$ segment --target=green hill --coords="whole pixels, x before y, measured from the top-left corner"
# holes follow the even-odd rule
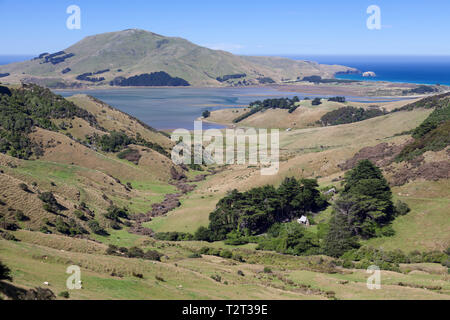
[[[244,85],[266,83],[269,78],[278,83],[283,79],[295,79],[299,77],[315,75],[330,79],[336,72],[354,70],[348,67],[323,65],[314,62],[298,61],[283,58],[269,57],[251,57],[237,56],[224,51],[213,50],[196,45],[184,39],[175,37],[167,37],[143,30],[130,29],[122,31],[100,34],[87,37],[63,51],[42,54],[32,60],[0,67],[0,73],[10,73],[1,80],[7,83],[17,83],[21,81],[28,81],[52,87],[68,87],[100,85],[109,85],[111,81],[117,78],[127,78],[143,74],[149,74],[163,71],[173,77],[182,79],[193,85],[221,86],[226,85]]]

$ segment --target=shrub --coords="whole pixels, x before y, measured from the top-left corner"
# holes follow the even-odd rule
[[[157,281],[164,282],[166,281],[160,276],[158,275],[155,275],[155,278]]]
[[[10,275],[11,270],[5,265],[0,261],[0,280],[7,280],[12,281],[12,277]]]
[[[28,184],[22,183],[19,184],[20,189],[21,189],[26,192],[29,192],[30,191],[27,185]]]
[[[237,273],[238,275],[243,277],[246,275],[242,272],[244,271],[238,270]]]
[[[91,231],[95,233],[95,234],[104,235],[106,234],[106,231],[102,228],[98,222],[99,221],[94,220],[90,220],[88,223],[88,227],[92,230]]]
[[[245,262],[245,261],[241,254],[237,253],[238,252],[233,252],[232,257],[233,260],[240,262]]]
[[[19,226],[16,224],[12,222],[8,221],[4,218],[3,217],[0,221],[0,228],[11,231],[15,231],[19,229]]]
[[[2,238],[9,241],[18,241],[18,239],[12,234],[8,232],[3,232],[5,233],[1,233]]]
[[[160,233],[156,233],[154,237],[159,240],[172,241],[189,241],[194,239],[194,237],[192,234],[180,232],[164,232]]]
[[[108,255],[116,255],[118,250],[118,247],[114,245],[110,244],[109,245],[106,251],[107,256]]]
[[[63,298],[67,299],[71,296],[70,295],[68,291],[63,291],[61,292],[57,295]]]
[[[161,257],[164,255],[158,252],[159,251],[152,250],[148,250],[143,256],[144,259],[157,261],[161,261]]]
[[[228,259],[231,259],[232,257],[232,252],[228,250],[224,249],[225,250],[220,251],[220,257]]]
[[[47,234],[50,234],[51,232],[46,225],[44,225],[40,227],[40,232]]]
[[[17,210],[15,214],[15,218],[19,221],[24,221],[28,220],[28,218],[21,210]]]
[[[349,260],[344,260],[342,266],[345,268],[353,268],[354,266],[353,262]]]
[[[120,253],[124,254],[128,254],[128,249],[125,247],[120,247],[119,250]]]
[[[272,273],[272,270],[268,267],[267,266],[265,267],[264,268],[263,272],[266,273]]]
[[[191,254],[187,257],[190,258],[200,258],[203,256],[199,253],[195,252]]]
[[[450,256],[450,246],[446,248],[445,253]]]
[[[215,275],[211,275],[211,278],[217,282],[221,282],[221,278],[222,279],[220,275],[216,274]]]
[[[406,203],[399,200],[398,200],[395,205],[395,211],[396,215],[400,216],[405,215],[410,212],[410,208],[409,207]]]
[[[85,220],[86,218],[84,214],[81,210],[76,210],[75,209],[74,214],[77,218],[81,220]]]
[[[64,220],[60,217],[58,217],[55,221],[55,226],[57,231],[63,234],[70,234],[70,229],[68,224],[64,222]]]
[[[125,208],[120,208],[116,206],[112,205],[113,206],[108,207],[107,211],[108,212],[103,215],[108,219],[119,222],[121,220],[118,218],[122,218],[127,219],[128,217],[128,210]]]
[[[43,206],[44,210],[48,211],[48,212],[57,214],[59,212],[60,206],[57,201],[52,192],[43,192],[38,196],[40,200],[44,202]]]
[[[142,249],[138,247],[131,247],[128,251],[128,257],[131,258],[140,258],[144,257],[144,253]]]

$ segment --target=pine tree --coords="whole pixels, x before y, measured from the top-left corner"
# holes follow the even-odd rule
[[[338,257],[347,251],[359,246],[356,239],[353,235],[352,231],[351,226],[348,221],[348,217],[344,214],[338,211],[334,211],[333,217],[330,221],[330,227],[328,232],[324,240],[323,247],[324,253],[330,256]]]
[[[358,225],[360,235],[365,234],[366,238],[374,235],[374,228],[384,226],[394,219],[394,206],[392,200],[392,193],[388,183],[382,174],[380,169],[368,160],[361,160],[354,169],[346,173],[345,178],[345,183],[343,195],[351,198],[355,203],[353,207],[351,222]]]

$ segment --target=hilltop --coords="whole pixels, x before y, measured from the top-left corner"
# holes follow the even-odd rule
[[[33,82],[53,88],[70,88],[84,86],[109,86],[112,80],[114,85],[141,85],[146,82],[150,85],[214,86],[237,85],[241,86],[279,83],[283,80],[301,78],[314,75],[326,78],[332,78],[336,72],[352,72],[357,70],[348,67],[333,65],[324,65],[307,61],[297,61],[284,58],[270,57],[252,57],[238,56],[224,51],[214,50],[199,46],[181,38],[164,36],[138,29],[129,29],[124,31],[105,33],[87,37],[70,47],[55,53],[44,53],[29,61],[0,66],[1,80],[6,83]]]

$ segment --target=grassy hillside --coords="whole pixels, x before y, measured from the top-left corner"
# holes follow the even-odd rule
[[[150,228],[156,232],[176,231],[194,233],[199,226],[208,226],[210,213],[215,209],[217,202],[234,189],[242,191],[267,184],[278,186],[287,177],[318,179],[320,190],[328,190],[332,185],[340,190],[346,163],[354,158],[368,156],[360,150],[377,147],[381,142],[399,147],[412,141],[410,133],[434,112],[433,107],[399,111],[359,122],[327,127],[312,127],[280,132],[281,160],[279,174],[272,176],[261,176],[258,166],[234,165],[223,167],[211,166],[218,172],[195,182],[188,180],[209,172],[174,168],[188,177],[175,182],[171,160],[161,152],[145,145],[137,136],[170,150],[171,143],[168,138],[135,119],[89,96],[79,95],[69,98],[67,104],[76,114],[57,113],[58,117],[50,116],[62,106],[56,96],[47,96],[57,104],[47,110],[42,90],[33,86],[27,97],[37,106],[35,110],[46,110],[47,126],[41,125],[36,116],[26,135],[32,146],[39,146],[41,153],[32,152],[28,159],[20,159],[8,149],[0,153],[0,260],[11,269],[12,281],[0,281],[0,297],[5,298],[5,289],[18,291],[38,287],[50,288],[56,295],[63,291],[69,291],[69,299],[450,299],[448,268],[439,263],[423,262],[400,263],[395,271],[382,270],[382,290],[368,290],[366,286],[367,275],[365,270],[350,262],[325,256],[294,256],[256,249],[255,242],[240,246],[217,242],[157,240],[144,232]],[[446,250],[450,244],[448,179],[431,179],[420,177],[392,188],[394,200],[402,200],[412,209],[408,214],[396,218],[391,225],[396,234],[361,241],[362,245],[387,251],[399,249],[407,253],[416,250],[425,252]],[[153,211],[152,206],[180,192],[180,182],[197,185],[193,190],[176,196],[180,203],[166,215],[153,217],[139,224],[132,216]],[[302,110],[307,123],[321,117],[321,113],[338,108],[344,104],[325,101],[319,108],[302,103],[291,115]],[[83,290],[69,290],[65,287],[67,266],[76,264],[82,269]],[[424,161],[449,161],[445,150],[424,152]],[[1,129],[10,134],[21,117],[11,117]],[[332,214],[330,208],[313,217],[316,222],[327,222]],[[162,257],[140,255],[135,246],[147,253],[157,251]],[[134,139],[123,144],[122,136],[113,136],[113,130]],[[124,149],[140,157],[118,158]],[[105,232],[96,232],[91,226],[95,220]],[[319,229],[316,223],[308,230],[316,235]],[[143,226],[144,233],[132,231],[139,225]],[[391,181],[393,174],[385,170],[383,174]],[[384,156],[368,154],[375,159],[385,160]]]
[[[319,127],[325,124],[322,121],[323,117],[332,115],[342,110],[356,108],[364,110],[370,113],[374,110],[379,111],[379,115],[383,114],[382,110],[389,112],[407,105],[412,101],[417,100],[405,100],[393,102],[375,103],[342,102],[330,101],[326,99],[321,99],[320,105],[313,105],[311,100],[302,100],[295,103],[296,108],[292,111],[288,109],[272,108],[267,108],[250,115],[244,119],[237,122],[238,119],[242,118],[250,113],[254,107],[227,109],[218,110],[211,112],[210,116],[205,120],[210,122],[233,126],[252,127],[258,128],[301,129],[315,127]]]
[[[241,85],[250,84],[260,84],[259,78],[269,78],[278,83],[283,78],[295,79],[300,76],[320,75],[326,77],[332,77],[334,73],[353,69],[341,66],[330,66],[309,62],[278,58],[256,58],[236,56],[227,52],[213,50],[196,45],[184,39],[164,36],[138,29],[130,29],[122,31],[106,33],[88,37],[68,48],[55,57],[46,60],[45,56],[33,60],[0,67],[0,73],[11,73],[9,77],[1,78],[5,82],[18,82],[22,79],[26,79],[49,86],[66,86],[107,84],[116,77],[128,77],[141,74],[163,71],[174,77],[178,77],[187,81],[192,85],[210,85],[214,86],[229,85],[240,81]],[[96,83],[75,80],[77,76],[88,73],[95,73],[101,71],[98,75],[92,74],[91,78],[104,78],[104,80]],[[232,75],[245,75],[241,78],[220,83],[216,78]],[[64,56],[64,61],[53,60]]]

